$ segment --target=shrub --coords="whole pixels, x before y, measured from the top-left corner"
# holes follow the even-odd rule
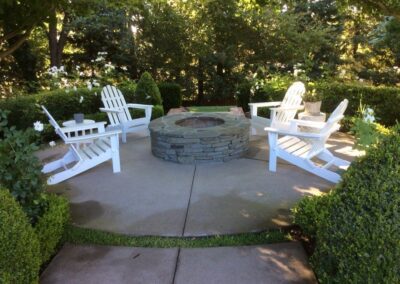
[[[40,246],[41,263],[47,262],[54,253],[56,248],[60,241],[64,231],[66,225],[69,220],[69,205],[67,199],[63,197],[51,194],[49,194],[47,200],[48,198],[48,208],[46,212],[40,217],[35,225],[34,229],[37,236],[39,240]]]
[[[141,75],[140,81],[139,79],[136,89],[136,97],[139,103],[157,105],[161,105],[162,101],[159,89],[158,89],[157,85],[150,74],[151,73],[145,72]]]
[[[321,283],[400,283],[400,268],[399,264],[400,254],[400,150],[400,124],[393,131],[374,147],[369,148],[365,156],[354,162],[343,176],[343,180],[332,192],[329,196],[329,202],[319,202],[319,208],[304,201],[295,215],[295,219],[309,221],[299,221],[304,224],[316,222],[315,228],[308,226],[308,232],[315,232],[316,242],[316,249],[311,259],[312,264]],[[316,217],[309,213],[313,211],[307,209],[314,206],[317,210]],[[325,210],[326,214],[319,214]]]
[[[0,185],[9,189],[11,193],[21,206],[29,218],[33,225],[37,217],[41,215],[45,209],[46,203],[44,196],[44,181],[42,177],[41,170],[42,166],[34,153],[38,148],[33,141],[37,138],[31,128],[25,131],[7,127],[7,117],[6,113],[0,111],[0,136],[4,136],[0,141]]]
[[[391,126],[397,123],[395,122],[400,120],[400,113],[397,108],[400,104],[400,88],[388,87],[378,87],[356,84],[333,82],[319,82],[316,86],[316,91],[321,93],[323,97],[322,107],[322,111],[332,111],[342,100],[346,98],[349,100],[349,104],[345,114],[352,116],[356,115],[361,101],[363,104],[368,106],[375,110],[376,117],[378,122],[386,126]]]
[[[330,200],[330,194],[319,196],[308,196],[300,200],[300,201],[292,211],[294,214],[294,218],[293,223],[301,227],[303,234],[307,236],[311,239],[315,239],[317,231],[318,226],[325,220],[327,212],[327,207]]]
[[[152,118],[151,118],[152,120],[163,116],[164,114],[164,110],[162,105],[155,105],[152,110]]]
[[[39,243],[37,238],[23,211],[15,200],[6,189],[0,189],[0,283],[38,283],[38,278],[40,263]]]
[[[235,99],[236,97],[236,103],[238,107],[242,107],[243,111],[247,112],[248,110],[249,112],[249,106],[248,104],[250,103],[251,89],[252,85],[251,84],[249,81],[245,81],[243,82],[237,86]]]
[[[167,82],[164,82],[157,85],[160,91],[165,112],[167,112],[172,108],[178,108],[181,106],[182,102],[181,86],[179,84]]]

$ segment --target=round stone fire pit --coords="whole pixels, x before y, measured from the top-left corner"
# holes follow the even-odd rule
[[[226,161],[240,157],[247,151],[249,139],[249,129],[250,123],[245,117],[234,115],[227,113],[182,113],[162,117],[152,121],[149,126],[151,137],[151,143],[152,151],[154,155],[163,159],[180,163],[195,163],[199,162]]]

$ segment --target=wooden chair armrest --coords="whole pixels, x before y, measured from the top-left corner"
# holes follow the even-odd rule
[[[104,108],[100,108],[101,113],[102,112],[106,112],[115,113],[117,114],[123,112],[123,109],[114,109]]]
[[[258,103],[249,103],[249,106],[258,107],[272,107],[281,105],[281,102],[260,102]]]
[[[99,133],[87,135],[85,135],[69,138],[66,139],[65,142],[67,144],[79,143],[90,142],[96,139],[100,138],[109,137],[113,136],[118,135],[123,131],[120,130],[112,130],[114,131],[110,131]]]
[[[320,139],[325,136],[326,135],[324,135],[320,133],[314,133],[295,131],[285,130],[268,127],[267,127],[263,129],[268,132],[275,133],[281,135],[285,135],[297,137],[301,138],[314,139]]]
[[[128,106],[126,107],[131,108],[144,109],[153,108],[153,105],[140,104],[136,104],[130,103],[126,105]]]
[[[323,128],[326,124],[325,122],[311,121],[306,120],[292,119],[294,120],[290,120],[290,122],[291,126],[295,127],[300,126],[304,126],[316,128]]]
[[[279,106],[281,107],[271,108],[270,109],[270,110],[275,111],[279,111],[294,110],[300,110],[304,109],[304,106]]]

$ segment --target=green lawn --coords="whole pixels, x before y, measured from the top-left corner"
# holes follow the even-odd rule
[[[99,245],[124,246],[141,247],[168,248],[172,248],[176,247],[185,248],[218,247],[223,246],[236,246],[253,245],[273,243],[283,242],[292,240],[289,234],[279,230],[274,230],[257,233],[247,233],[231,235],[221,235],[205,237],[170,237],[148,236],[131,236],[106,232],[98,230],[81,228],[69,225],[66,230],[64,236],[64,241],[68,243],[86,245],[84,244]]]
[[[189,107],[190,112],[229,112],[231,107],[236,107],[234,106],[191,106],[193,107]]]

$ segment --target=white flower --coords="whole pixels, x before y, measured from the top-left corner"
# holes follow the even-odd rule
[[[151,96],[147,95],[146,98],[146,100],[151,99]]]
[[[73,88],[74,91],[77,91],[77,87],[75,85]]]
[[[95,92],[94,95],[97,96],[97,92]]]
[[[84,99],[83,96],[80,96],[79,104],[80,103],[82,103]]]
[[[123,71],[127,71],[127,67],[126,66],[122,66],[121,68]]]
[[[50,147],[55,147],[56,146],[56,142],[54,141],[50,141],[49,144]]]
[[[87,88],[90,90],[92,90],[93,87],[90,81],[87,81],[86,84],[87,84]]]
[[[64,71],[64,66],[59,66],[61,67],[57,70],[60,72],[64,72],[65,70]]]
[[[111,62],[109,62],[104,65],[105,68],[114,69],[115,68],[114,65],[111,64]]]
[[[370,108],[366,108],[364,111],[363,116],[363,120],[368,123],[372,123],[375,122],[374,110]]]
[[[100,85],[97,80],[93,80],[92,85],[96,87],[99,87]]]
[[[44,126],[40,121],[36,121],[34,124],[34,127],[35,131],[41,132],[42,130],[43,132]]]
[[[78,72],[80,70],[80,66],[78,65],[75,67]]]

